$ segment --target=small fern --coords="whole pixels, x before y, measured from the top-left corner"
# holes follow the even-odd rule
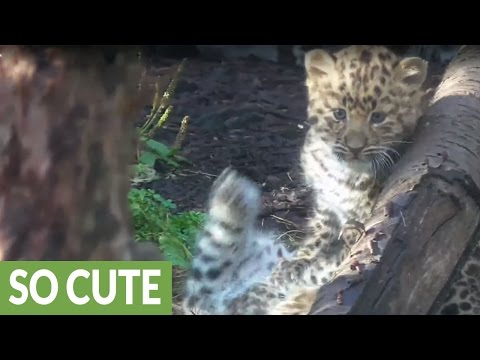
[[[161,195],[150,189],[140,189],[132,188],[129,193],[129,199],[135,231],[135,239],[138,241],[152,241],[158,244],[159,248],[165,256],[167,260],[172,262],[172,264],[183,268],[188,268],[192,257],[192,251],[195,241],[196,235],[203,225],[205,218],[205,214],[193,211],[175,214],[176,206],[172,201],[164,199]]]

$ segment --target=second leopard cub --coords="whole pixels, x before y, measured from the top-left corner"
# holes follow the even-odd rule
[[[364,222],[370,214],[381,187],[381,178],[399,157],[398,146],[406,143],[412,134],[424,109],[425,92],[423,88],[427,73],[427,62],[419,58],[400,59],[386,48],[377,46],[351,46],[333,54],[320,50],[309,51],[305,56],[306,84],[308,91],[308,114],[311,125],[306,137],[301,155],[301,162],[307,184],[313,188],[315,206],[310,223],[310,233],[294,254],[288,254],[281,244],[255,227],[255,219],[260,207],[259,189],[253,183],[231,170],[224,171],[213,187],[210,200],[209,219],[199,241],[190,276],[187,281],[185,297],[185,311],[194,313],[233,314],[304,314],[309,312],[318,288],[330,280],[333,273],[348,254],[353,238],[347,229],[350,222]]]

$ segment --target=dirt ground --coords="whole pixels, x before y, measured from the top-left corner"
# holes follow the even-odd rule
[[[172,173],[164,169],[159,169],[163,175],[161,179],[149,185],[165,197],[173,200],[180,210],[204,210],[209,190],[217,175],[228,166],[232,166],[259,184],[263,191],[263,210],[259,224],[268,229],[272,229],[289,240],[301,239],[308,212],[308,191],[303,185],[298,160],[307,125],[306,120],[306,90],[304,86],[304,73],[302,68],[253,60],[208,61],[190,58],[187,62],[172,103],[174,107],[173,114],[157,138],[169,145],[173,145],[182,118],[187,115],[191,118],[187,135],[182,147],[181,155],[187,158],[190,164]],[[171,74],[180,61],[167,59],[158,59],[148,72],[151,78]],[[443,69],[432,66],[432,83],[436,82]]]
[[[297,161],[305,130],[306,99],[302,69],[252,61],[238,61],[225,63],[190,60],[187,64],[173,100],[174,114],[158,138],[172,146],[182,118],[187,114],[191,118],[187,136],[183,144],[181,154],[192,163],[166,179],[162,178],[151,186],[175,202],[181,210],[204,210],[209,189],[216,176],[227,166],[232,166],[259,184],[263,188],[265,208],[262,217],[265,227],[282,220],[272,218],[272,215],[297,224],[304,216],[304,204],[305,196],[297,166]]]

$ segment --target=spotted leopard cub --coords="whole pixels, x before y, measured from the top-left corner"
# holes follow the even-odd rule
[[[209,208],[210,219],[198,244],[198,250],[187,286],[185,305],[187,311],[222,314],[306,314],[312,306],[317,290],[328,281],[346,256],[355,240],[355,224],[364,222],[371,212],[381,187],[382,178],[400,155],[398,147],[408,141],[423,110],[425,91],[421,88],[427,76],[427,63],[419,58],[399,59],[387,48],[371,46],[352,46],[332,54],[319,49],[308,52],[305,57],[306,81],[309,102],[308,113],[311,125],[306,137],[301,156],[301,162],[307,183],[313,188],[315,205],[310,225],[310,234],[294,254],[290,255],[272,236],[262,234],[255,226],[254,220],[260,209],[258,188],[232,171],[225,171],[214,186]]]
[[[231,168],[226,168],[212,186],[208,209],[208,220],[198,240],[189,279],[187,280],[184,299],[184,313],[189,314],[226,314],[235,313],[234,309],[236,300],[251,289],[254,284],[260,283],[267,279],[273,268],[279,260],[288,256],[288,252],[280,242],[274,240],[272,234],[264,233],[255,227],[255,222],[261,208],[261,200],[260,189],[251,181],[245,178]]]
[[[301,154],[301,162],[307,184],[313,189],[315,205],[309,228],[310,234],[287,267],[276,275],[279,281],[294,281],[309,286],[323,285],[330,280],[335,270],[347,256],[351,245],[356,241],[360,228],[354,224],[364,223],[370,215],[381,188],[382,182],[389,170],[399,158],[402,145],[406,144],[413,133],[426,105],[426,92],[423,86],[427,75],[428,63],[420,58],[412,57],[401,59],[385,47],[375,46],[350,46],[332,55],[322,50],[313,50],[306,54],[305,63],[307,77],[309,129]]]

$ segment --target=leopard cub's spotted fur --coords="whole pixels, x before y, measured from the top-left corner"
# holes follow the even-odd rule
[[[454,276],[452,283],[446,288],[447,294],[442,294],[433,307],[430,314],[439,315],[480,315],[480,243],[478,243],[473,250],[473,251],[467,258],[464,264]]]
[[[301,161],[307,184],[312,187],[314,195],[314,215],[310,221],[310,233],[295,253],[290,254],[271,236],[262,233],[253,225],[260,208],[259,191],[254,184],[231,170],[224,171],[213,187],[209,210],[210,218],[198,243],[198,248],[186,289],[185,309],[194,313],[238,314],[305,314],[309,311],[319,287],[328,282],[334,272],[347,255],[350,247],[355,240],[353,233],[347,230],[349,223],[364,222],[370,214],[381,186],[381,178],[399,156],[398,147],[406,142],[414,130],[422,111],[425,92],[422,87],[427,76],[427,63],[419,58],[398,59],[394,53],[383,47],[369,46],[351,46],[333,54],[320,50],[312,50],[305,55],[306,83],[308,91],[308,113],[311,125],[302,150]]]
[[[187,282],[185,305],[187,312],[198,314],[209,313],[230,313],[233,301],[244,294],[256,283],[260,283],[269,276],[274,266],[278,263],[278,259],[288,255],[287,251],[279,241],[274,241],[271,234],[261,232],[254,225],[261,206],[260,200],[261,196],[259,188],[251,181],[241,176],[233,169],[228,168],[218,177],[213,186],[209,202],[209,217],[202,234],[198,241],[190,277]]]

